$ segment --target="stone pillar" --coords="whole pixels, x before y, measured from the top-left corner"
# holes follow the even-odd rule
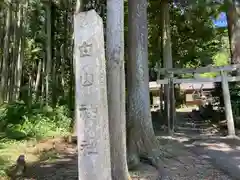
[[[74,49],[75,53],[75,82],[76,112],[78,143],[78,164],[79,180],[111,180],[110,148],[109,136],[108,117],[107,91],[106,80],[106,66],[104,45],[103,22],[102,20],[94,10],[79,13],[74,16],[74,33],[75,45]]]

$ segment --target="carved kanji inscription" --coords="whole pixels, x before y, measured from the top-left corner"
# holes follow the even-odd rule
[[[98,154],[96,150],[97,146],[96,142],[89,140],[90,141],[86,140],[83,140],[80,144],[80,149],[81,153],[84,153],[86,155],[94,154]]]
[[[80,105],[79,111],[80,109],[80,114],[81,118],[94,119],[95,119],[97,118],[97,114],[98,108],[93,106],[94,105]]]
[[[94,75],[92,70],[94,69],[89,65],[84,66],[81,70],[81,74],[80,77],[82,86],[87,87],[87,86],[91,86],[93,84],[94,80]]]
[[[87,43],[85,40],[81,46],[79,46],[80,56],[80,57],[91,56],[92,54],[92,47],[93,47],[91,43]]]

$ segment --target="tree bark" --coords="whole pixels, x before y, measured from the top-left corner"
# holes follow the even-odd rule
[[[15,73],[15,84],[16,86],[15,99],[18,99],[20,94],[21,83],[22,73],[22,67],[24,56],[24,47],[25,47],[24,43],[25,35],[23,30],[24,22],[24,18],[23,20],[24,15],[26,15],[28,5],[28,1],[26,1],[24,5],[22,4],[21,3],[19,14],[19,33],[20,39],[17,57],[17,61]]]
[[[75,13],[75,14],[79,13],[83,11],[83,4],[84,6],[83,0],[76,0]]]
[[[157,165],[159,154],[159,150],[156,138],[154,133],[151,116],[150,109],[149,85],[148,56],[148,41],[147,18],[147,0],[130,0],[128,6],[128,13],[129,11],[128,20],[128,50],[127,73],[128,77],[127,88],[128,105],[127,110],[128,114],[127,127],[127,144],[128,162],[129,168],[133,168],[139,163],[140,157],[148,158],[153,164]]]
[[[128,180],[128,173],[126,157],[126,128],[125,105],[125,93],[124,60],[124,0],[107,0],[107,41],[106,46],[107,68],[107,81],[108,103],[109,125],[110,136],[111,152],[111,159],[112,179],[115,180],[121,179],[122,180]]]
[[[65,45],[62,45],[60,49],[61,58],[61,62],[60,66],[61,72],[60,78],[62,91],[63,93],[62,95],[65,100],[66,96],[65,87],[65,82],[64,78],[65,72],[64,63],[65,65],[66,56],[64,55],[66,55],[65,51],[66,53],[65,49]],[[67,41],[67,38],[65,38],[65,41]],[[67,23],[66,20],[65,22]]]
[[[37,95],[38,93],[40,82],[41,75],[42,61],[40,58],[39,61],[37,65],[37,72],[36,77],[34,90]]]
[[[10,33],[12,18],[12,1],[9,1],[8,5],[8,9],[7,13],[5,29],[4,46],[3,58],[2,67],[1,82],[1,86],[0,90],[1,92],[0,103],[3,103],[6,98],[6,88],[7,90],[6,84],[8,84],[8,73],[7,69],[9,61],[9,56],[10,38]]]
[[[52,27],[51,22],[52,24],[51,11],[52,2],[53,1],[49,0],[49,4],[46,5],[46,9],[47,31],[47,55],[46,72],[45,80],[46,86],[45,90],[46,96],[46,105],[48,105],[49,97],[49,85],[50,75],[52,60],[52,43]]]
[[[240,25],[239,23],[240,17],[239,13],[240,9],[239,0],[225,0],[225,4],[228,6],[227,15],[228,27],[228,31],[230,47],[231,60],[231,64],[240,64]],[[232,112],[231,102],[230,99],[228,82],[226,82],[224,73],[222,76],[222,85],[224,98],[225,112],[228,123],[227,122],[228,130],[228,135],[231,136],[235,136],[235,127]],[[236,70],[236,75],[240,75],[240,69]],[[239,82],[236,83],[239,84]]]
[[[0,45],[1,50],[0,55],[0,73],[2,72],[2,68],[3,54],[3,48],[4,40],[3,42],[4,36],[5,31],[4,33],[5,21],[5,9],[2,7],[0,7],[0,41],[1,47]]]
[[[227,13],[228,27],[229,38],[231,54],[232,55],[231,62],[233,64],[239,64],[240,62],[240,25],[238,22],[240,18],[239,12],[240,10],[239,0],[225,0],[225,3],[227,3],[228,9]],[[240,71],[237,73],[240,74]]]
[[[65,88],[65,81],[64,77],[65,73],[65,63],[68,58],[67,54],[68,50],[67,51],[68,43],[68,29],[69,25],[68,24],[68,20],[69,16],[68,15],[69,3],[67,0],[65,5],[66,7],[66,9],[64,13],[64,21],[63,19],[64,25],[64,29],[65,27],[66,31],[64,31],[64,45],[63,43],[60,49],[61,55],[61,83],[63,94],[64,100],[67,96]]]
[[[44,104],[44,103],[45,93],[46,95],[45,90],[45,81],[46,81],[44,77],[45,77],[45,75],[46,69],[45,71],[46,67],[46,60],[47,62],[46,57],[46,53],[43,53],[42,67],[42,71],[41,76],[42,74],[41,83],[41,106],[45,105]]]
[[[10,68],[8,70],[9,75],[8,78],[9,83],[9,87],[7,91],[9,99],[9,102],[12,102],[13,98],[14,90],[14,78],[15,64],[16,64],[15,62],[16,58],[15,60],[17,49],[17,33],[18,29],[17,25],[18,25],[17,21],[18,11],[18,3],[14,1],[13,0],[12,6],[13,4],[12,23],[12,42],[13,42],[11,46],[11,53],[12,55],[9,62],[9,66]]]
[[[231,32],[232,22],[232,14],[231,16],[232,9],[232,5],[231,0],[225,0],[224,2],[227,7],[228,7],[226,12],[227,20],[228,35],[229,41],[230,55],[232,59],[232,53],[231,40],[231,36],[232,30]]]
[[[173,66],[172,54],[171,39],[169,10],[169,4],[168,0],[162,0],[161,2],[162,22],[162,44],[163,60],[163,64],[165,68],[172,68]],[[174,101],[175,101],[173,97],[174,97],[174,90],[171,89],[170,85],[164,85],[164,97],[165,95],[164,102],[165,116],[168,120],[168,130],[169,134],[172,134],[173,128],[173,116],[175,116],[171,113],[170,109],[173,109],[175,105]],[[169,74],[167,74],[166,76],[168,79],[171,75],[173,78],[173,75]]]
[[[51,61],[51,97],[52,101],[51,102],[52,107],[56,107],[57,101],[58,92],[57,89],[57,70],[59,57],[59,53],[57,49],[59,49],[58,44],[56,41],[56,37],[57,39],[56,35],[55,37],[56,27],[58,27],[58,21],[56,21],[56,5],[53,3],[51,6],[51,42],[51,56],[52,54]]]

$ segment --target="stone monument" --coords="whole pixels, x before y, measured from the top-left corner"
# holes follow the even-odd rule
[[[106,68],[104,44],[103,22],[99,15],[93,10],[79,13],[74,16],[74,31],[75,47],[74,45],[75,61],[75,82],[76,112],[78,143],[78,162],[79,180],[111,180],[110,146],[109,138],[108,115],[107,93],[106,76]]]

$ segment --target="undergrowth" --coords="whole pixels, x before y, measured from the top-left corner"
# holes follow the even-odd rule
[[[71,122],[72,121],[70,112],[67,106],[64,105],[58,106],[55,108],[48,106],[41,107],[41,104],[33,104],[30,109],[24,102],[16,102],[5,104],[0,106],[0,180],[6,178],[6,169],[11,165],[15,163],[17,157],[21,154],[25,154],[29,143],[33,145],[39,141],[37,140],[44,139],[50,137],[64,136],[69,134],[70,130]],[[34,160],[34,155],[32,158],[28,156],[30,159]]]
[[[29,139],[33,138],[40,139],[45,137],[58,135],[63,134],[68,132],[71,124],[70,112],[67,106],[62,105],[55,108],[48,106],[41,107],[41,105],[36,103],[32,105],[30,110],[24,102],[14,102],[16,103],[6,104],[0,106],[0,132],[2,132],[2,138],[14,139],[16,140]]]

